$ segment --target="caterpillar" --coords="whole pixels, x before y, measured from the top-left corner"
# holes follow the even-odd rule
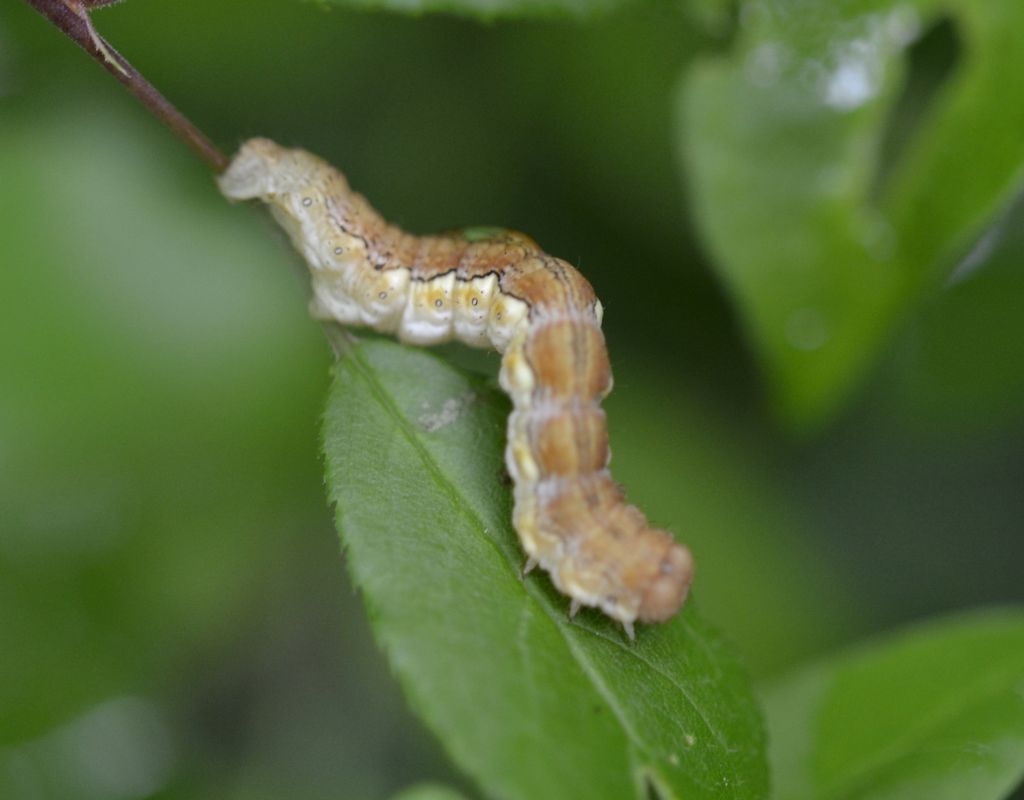
[[[583,606],[596,607],[622,624],[631,641],[635,622],[660,622],[671,618],[684,603],[694,573],[691,553],[667,532],[650,526],[642,512],[626,502],[623,491],[611,478],[606,418],[600,403],[613,386],[610,365],[601,326],[603,309],[589,282],[571,265],[546,253],[527,235],[501,229],[474,229],[432,236],[413,236],[388,223],[362,196],[352,191],[343,175],[323,160],[303,150],[284,148],[264,138],[245,141],[219,180],[221,191],[231,200],[263,200],[310,267],[313,295],[310,305],[313,317],[392,334],[408,344],[429,345],[454,339],[476,347],[492,347],[502,354],[499,383],[514,405],[507,424],[506,464],[514,485],[513,524],[527,557],[524,574],[539,565],[570,600],[571,617]]]

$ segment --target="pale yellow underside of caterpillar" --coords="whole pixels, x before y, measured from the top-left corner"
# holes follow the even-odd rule
[[[506,463],[514,484],[514,525],[527,556],[526,572],[539,564],[572,603],[572,614],[581,606],[594,606],[623,624],[632,639],[634,621],[659,622],[674,616],[686,598],[693,572],[692,555],[666,532],[649,526],[642,512],[628,504],[610,474],[606,422],[600,402],[612,387],[611,373],[601,327],[602,308],[589,283],[570,264],[544,253],[528,236],[507,230],[478,229],[435,236],[412,236],[387,223],[363,197],[353,192],[340,172],[309,152],[282,148],[265,138],[246,141],[219,181],[222,192],[232,200],[259,199],[266,202],[310,267],[313,293],[311,308],[314,317],[394,334],[402,341],[425,346],[454,339],[473,346],[492,347],[504,355],[498,380],[514,404],[508,423]]]

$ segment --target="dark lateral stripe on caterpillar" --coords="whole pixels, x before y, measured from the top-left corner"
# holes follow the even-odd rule
[[[386,222],[362,196],[352,191],[342,173],[306,151],[283,148],[264,138],[245,142],[220,180],[221,189],[228,198],[263,200],[311,267],[314,317],[395,334],[402,341],[426,346],[454,339],[473,346],[493,347],[504,355],[498,379],[514,404],[508,423],[506,462],[515,486],[513,523],[528,557],[526,571],[539,564],[572,602],[573,614],[580,605],[594,606],[623,624],[632,639],[634,621],[657,622],[672,617],[684,602],[694,573],[691,553],[666,532],[649,526],[642,512],[629,504],[610,474],[606,419],[600,405],[613,383],[601,327],[602,307],[589,283],[573,266],[544,252],[525,234],[497,229],[477,229],[432,236],[413,236]]]

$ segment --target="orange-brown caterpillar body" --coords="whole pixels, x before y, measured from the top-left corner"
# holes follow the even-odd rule
[[[588,281],[568,263],[546,254],[524,234],[490,229],[435,236],[413,236],[386,222],[363,197],[353,192],[340,172],[306,151],[285,149],[267,139],[246,141],[219,182],[229,199],[263,199],[310,266],[313,290],[313,316],[394,334],[401,340],[422,345],[456,339],[473,346],[492,346],[504,355],[498,380],[514,402],[508,425],[506,464],[514,482],[514,524],[528,558],[526,571],[538,564],[549,573],[556,586],[571,598],[573,614],[580,605],[595,606],[624,625],[631,638],[633,621],[658,622],[673,616],[684,602],[693,575],[692,555],[666,532],[649,526],[642,512],[628,503],[607,469],[610,457],[605,416],[599,404],[613,386],[601,324],[602,307]]]

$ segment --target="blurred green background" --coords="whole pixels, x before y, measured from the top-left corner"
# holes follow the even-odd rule
[[[0,798],[381,798],[418,778],[460,781],[402,700],[347,580],[323,491],[317,436],[331,355],[320,329],[306,317],[304,283],[285,244],[261,214],[223,203],[208,173],[110,78],[22,3],[6,3],[0,17]],[[777,421],[737,313],[696,230],[691,177],[679,155],[678,85],[690,62],[729,49],[734,20],[715,3],[628,8],[588,24],[555,20],[486,25],[446,18],[411,19],[272,0],[138,0],[96,15],[97,26],[142,72],[227,150],[256,133],[314,150],[338,165],[383,212],[415,232],[493,223],[522,229],[585,271],[603,300],[617,389],[607,401],[617,477],[649,515],[690,542],[699,559],[698,595],[705,614],[729,633],[759,680],[868,632],[953,609],[1024,600],[1024,207],[1011,208],[956,280],[914,305],[838,417],[798,437]],[[957,44],[942,27],[912,48],[909,87],[890,123],[890,138],[909,147],[928,98],[947,75]],[[448,348],[451,358],[496,373],[497,359]]]

